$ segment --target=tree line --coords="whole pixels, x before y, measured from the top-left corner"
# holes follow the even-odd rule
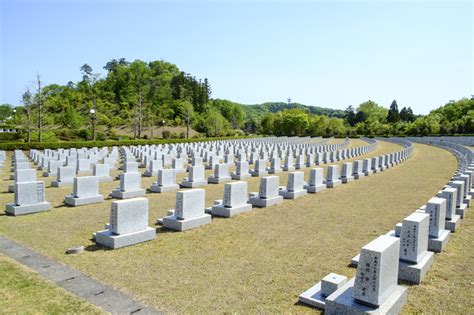
[[[174,137],[189,138],[191,129],[198,132],[198,136],[237,136],[245,134],[256,134],[285,136],[332,136],[470,134],[474,133],[474,99],[463,99],[450,102],[425,116],[415,115],[410,107],[399,108],[395,99],[388,109],[370,100],[355,107],[350,106],[344,111],[308,106],[296,103],[268,103],[256,105],[243,105],[227,100],[213,99],[210,83],[207,79],[199,79],[179,69],[176,65],[162,60],[147,62],[137,60],[130,62],[123,58],[110,60],[103,68],[107,73],[102,77],[86,63],[79,68],[83,78],[77,82],[70,81],[65,85],[54,84],[44,85],[40,76],[36,77],[34,85],[22,94],[22,106],[0,105],[0,121],[21,128],[20,136],[24,141],[91,140],[119,139],[118,128],[131,127],[133,139],[148,139],[157,137],[156,131],[166,126],[181,126],[183,131],[179,134],[162,133],[160,137]]]

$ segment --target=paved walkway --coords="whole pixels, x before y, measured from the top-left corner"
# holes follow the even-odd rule
[[[0,253],[1,253],[34,270],[42,276],[75,295],[80,297],[106,311],[113,314],[163,314],[161,312],[143,305],[134,301],[131,297],[101,283],[85,275],[78,271],[67,266],[54,261],[26,247],[4,237],[0,235]]]

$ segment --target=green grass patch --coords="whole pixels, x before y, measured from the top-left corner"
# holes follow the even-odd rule
[[[83,314],[105,314],[100,309],[70,294],[61,288],[52,283],[47,281],[31,270],[24,267],[6,256],[0,255],[0,309],[2,314]]]

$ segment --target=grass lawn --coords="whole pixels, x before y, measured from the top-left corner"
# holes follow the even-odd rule
[[[347,267],[350,260],[369,241],[393,228],[395,224],[423,204],[445,184],[456,168],[456,160],[449,152],[436,148],[417,144],[412,158],[400,165],[378,174],[332,189],[267,208],[260,209],[229,219],[214,219],[210,225],[182,233],[168,231],[157,227],[157,238],[153,241],[118,250],[108,250],[95,246],[90,239],[92,233],[102,229],[108,220],[111,199],[101,204],[71,208],[62,205],[63,197],[71,192],[71,187],[46,188],[47,199],[54,205],[52,211],[21,217],[0,216],[0,232],[48,256],[70,265],[95,278],[130,294],[140,301],[168,312],[183,313],[261,312],[310,313],[316,311],[297,304],[297,296],[331,271],[353,277],[355,270]],[[426,284],[410,288],[410,302],[406,310],[421,310],[427,313],[456,310],[465,313],[471,310],[468,303],[458,303],[470,299],[472,290],[465,290],[449,295],[436,270],[440,268],[453,277],[448,283],[465,282],[467,269],[462,273],[455,272],[460,264],[473,263],[472,257],[459,252],[453,257],[446,258],[459,237],[463,241],[459,249],[472,247],[472,228],[469,234],[469,221],[464,220],[461,231],[456,233],[448,245],[447,254],[437,255],[435,266],[430,272]],[[150,209],[150,225],[154,226],[156,219],[165,215],[167,210],[174,208],[175,192],[160,194],[148,194]],[[222,198],[224,184],[206,186],[206,205],[211,205],[213,200]],[[377,149],[370,156],[391,152],[402,147],[386,142],[379,142]],[[83,244],[89,249],[80,255],[65,256],[64,249]],[[9,182],[6,167],[1,175],[0,191],[6,191]],[[101,184],[101,193],[105,195],[118,186],[118,182]],[[259,178],[250,178],[248,191],[258,191]],[[13,194],[0,193],[0,202],[4,204],[13,200]],[[426,303],[426,286],[438,291],[429,295],[430,303]],[[143,178],[142,187],[149,187],[154,178]],[[286,184],[287,172],[280,173],[280,185]],[[352,140],[355,146],[365,143],[360,140]],[[48,187],[52,179],[45,178]],[[308,179],[309,168],[304,170]]]
[[[81,299],[74,296],[50,282],[45,280],[33,271],[25,267],[13,260],[0,254],[0,309],[2,314],[71,314],[76,313],[99,314],[106,313]]]

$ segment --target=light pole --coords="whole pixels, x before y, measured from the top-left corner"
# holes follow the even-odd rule
[[[93,141],[96,141],[96,126],[97,114],[95,109],[90,109],[91,118],[93,131]]]
[[[162,137],[164,140],[165,136],[164,138],[165,125],[166,121],[164,119],[162,122]]]

